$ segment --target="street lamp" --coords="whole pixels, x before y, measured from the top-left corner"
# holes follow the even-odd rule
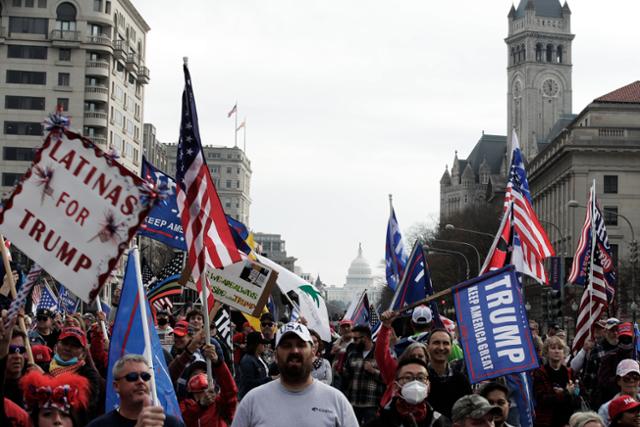
[[[445,243],[458,244],[467,246],[471,247],[475,251],[477,258],[477,269],[478,275],[480,274],[481,266],[481,257],[477,247],[469,243],[465,242],[448,240],[436,239],[431,239],[432,242],[438,242]]]
[[[492,234],[475,230],[467,229],[454,226],[456,225],[450,224],[446,224],[445,227],[446,230],[451,230],[449,231],[455,230],[462,231],[475,234],[486,236],[491,238],[492,240],[496,237]]]
[[[450,250],[439,248],[435,248],[427,245],[423,245],[423,249],[427,252],[434,252],[439,253],[459,255],[463,258],[464,258],[466,266],[466,280],[470,280],[470,264],[468,259],[464,254],[464,253],[458,251]]]
[[[603,208],[603,212],[622,218],[628,225],[631,232],[631,240],[630,244],[631,250],[631,275],[632,299],[632,303],[635,303],[636,295],[636,276],[637,254],[637,242],[635,238],[635,234],[634,229],[629,219],[625,216],[615,211]],[[578,203],[576,200],[570,200],[566,205],[571,208],[575,208],[579,207],[587,209],[587,207]]]

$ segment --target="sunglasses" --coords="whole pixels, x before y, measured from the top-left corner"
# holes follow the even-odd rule
[[[49,317],[47,316],[37,316],[37,320],[40,321],[45,321],[49,320]]]
[[[268,322],[264,322],[266,323],[261,323],[261,326],[264,327],[268,327],[270,328],[274,326],[274,323]]]
[[[135,382],[139,379],[141,379],[145,382],[149,381],[151,378],[151,374],[148,372],[143,372],[145,371],[141,372],[131,372],[117,379],[118,380],[124,379],[128,382]]]
[[[24,346],[14,345],[10,345],[9,348],[9,352],[10,354],[14,353],[19,354],[25,354],[26,352],[26,347]]]

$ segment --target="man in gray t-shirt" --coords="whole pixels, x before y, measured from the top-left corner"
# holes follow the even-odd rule
[[[259,427],[295,425],[337,427],[357,427],[358,423],[350,403],[341,392],[316,380],[311,377],[313,353],[311,336],[306,326],[294,321],[283,326],[277,333],[275,357],[280,371],[280,379],[255,388],[246,395],[238,407],[231,427]]]

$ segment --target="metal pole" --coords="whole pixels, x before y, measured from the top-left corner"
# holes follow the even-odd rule
[[[426,245],[425,244],[426,248],[423,249],[427,251],[427,254],[429,251],[434,252],[439,252],[447,254],[454,254],[462,256],[464,258],[466,266],[466,280],[470,280],[470,264],[468,259],[462,252],[444,249],[440,248],[436,248]]]
[[[436,239],[431,239],[431,241],[436,242],[451,243],[456,244],[460,244],[471,247],[475,251],[477,258],[477,275],[481,274],[480,273],[481,267],[481,257],[479,252],[477,248],[473,245],[469,243],[465,242],[448,240]]]
[[[560,249],[561,258],[560,269],[560,299],[564,307],[565,295],[565,264],[565,259],[566,255],[565,244],[566,244],[564,236],[561,230],[555,223],[548,221],[539,219],[539,222],[547,224],[552,226],[558,233],[560,237],[561,242]],[[561,326],[564,330],[565,326],[565,318],[564,313],[562,313],[561,320]]]
[[[454,230],[466,232],[474,234],[482,235],[488,237],[492,239],[496,236],[495,235],[485,232],[457,227],[452,224],[446,224],[445,227],[446,230],[452,231]]]

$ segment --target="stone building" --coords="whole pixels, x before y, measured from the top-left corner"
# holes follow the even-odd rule
[[[287,255],[285,241],[280,234],[263,233],[257,232],[254,235],[254,240],[258,248],[258,252],[290,271],[295,273],[295,262],[297,258]]]
[[[3,79],[0,92],[3,101],[0,168],[2,172],[0,194],[4,199],[29,166],[34,154],[34,149],[42,145],[42,121],[59,106],[71,120],[71,128],[90,138],[104,151],[114,148],[120,153],[122,164],[137,173],[141,164],[143,127],[144,87],[149,81],[149,70],[145,65],[146,35],[150,28],[129,0],[78,0],[73,2],[49,0],[13,0],[0,2],[0,73]]]
[[[381,286],[375,284],[375,278],[371,267],[368,261],[364,258],[361,244],[359,244],[357,257],[351,263],[348,270],[345,283],[343,287],[333,286],[326,287],[327,295],[327,300],[340,301],[348,305],[355,296],[360,295],[366,290],[368,296],[369,302],[374,304],[378,301],[383,290]]]

